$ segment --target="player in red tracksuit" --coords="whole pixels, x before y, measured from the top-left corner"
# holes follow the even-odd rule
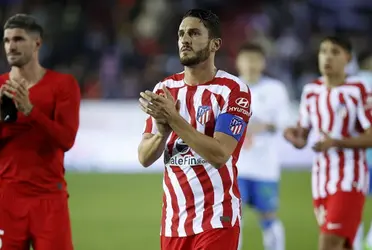
[[[18,110],[18,119],[14,122],[0,122],[0,250],[29,250],[31,245],[34,250],[73,250],[68,205],[68,196],[64,174],[64,153],[73,146],[78,128],[79,120],[80,92],[77,82],[72,76],[45,69],[38,63],[38,54],[42,41],[43,29],[32,17],[22,14],[17,14],[9,19],[4,25],[4,46],[8,62],[11,67],[10,72],[0,76],[0,95],[12,98]]]

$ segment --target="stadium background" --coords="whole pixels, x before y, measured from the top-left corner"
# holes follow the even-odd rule
[[[292,123],[296,120],[296,111],[302,85],[317,75],[316,52],[319,39],[325,34],[336,31],[350,35],[353,39],[356,55],[370,49],[372,25],[372,1],[366,0],[308,0],[254,0],[246,1],[228,0],[81,0],[0,0],[0,18],[3,22],[13,14],[21,12],[32,14],[43,24],[46,30],[44,45],[41,51],[40,60],[44,66],[73,74],[79,81],[83,97],[80,129],[75,146],[66,156],[67,172],[70,194],[70,204],[75,245],[77,250],[159,250],[159,229],[161,202],[161,161],[151,169],[143,170],[137,162],[136,149],[141,136],[144,118],[137,104],[138,92],[151,88],[165,76],[182,70],[178,60],[176,41],[176,33],[181,16],[189,8],[199,7],[211,9],[221,16],[224,39],[223,48],[216,59],[218,67],[234,73],[234,58],[237,47],[245,40],[260,42],[268,53],[268,73],[286,82],[292,101],[293,109]],[[309,148],[302,151],[295,151],[281,139],[278,145],[282,158],[283,171],[280,214],[287,229],[287,250],[316,250],[318,233],[312,210],[310,188],[310,168],[312,152]],[[262,250],[258,220],[247,210],[248,215],[245,219],[245,249]],[[369,200],[365,211],[367,223],[372,219],[372,204]],[[1,51],[0,68],[2,72],[8,70],[3,51]],[[357,66],[354,60],[349,70],[355,71]]]

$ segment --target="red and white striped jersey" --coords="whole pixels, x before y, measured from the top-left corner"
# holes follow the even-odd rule
[[[237,184],[237,172],[236,163],[238,159],[244,136],[241,137],[235,150],[230,158],[224,166],[218,169],[215,168],[200,156],[173,132],[168,139],[164,154],[164,162],[165,166],[163,182],[164,193],[163,198],[161,235],[169,237],[183,237],[197,234],[210,229],[229,227],[240,221],[241,205],[240,195]],[[180,102],[180,115],[198,131],[213,138],[217,119],[222,114],[229,113],[242,118],[247,124],[251,115],[250,108],[251,101],[249,88],[236,77],[224,71],[219,70],[214,79],[207,83],[195,86],[185,85],[183,73],[174,75],[157,84],[154,90],[155,93],[160,93],[162,86],[166,86],[174,98]],[[155,120],[149,116],[146,122],[144,133],[156,134],[157,130]],[[231,131],[239,129],[239,125],[232,124],[230,126]]]
[[[322,139],[322,132],[328,134],[331,138],[338,139],[356,137],[372,126],[372,118],[371,97],[367,88],[357,77],[349,77],[342,85],[332,88],[327,88],[323,82],[322,78],[309,84],[305,85],[301,99],[299,125],[304,128],[311,129],[315,136],[318,140]],[[332,148],[325,152],[317,153],[313,163],[312,178],[312,193],[314,199],[324,198],[339,191],[348,192],[354,191],[359,192],[366,192],[368,184],[368,170],[366,164],[365,149],[360,149]]]

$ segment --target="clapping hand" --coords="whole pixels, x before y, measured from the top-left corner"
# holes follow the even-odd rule
[[[3,85],[2,93],[13,100],[18,110],[27,116],[31,111],[33,107],[33,106],[30,101],[29,97],[29,93],[27,83],[25,80],[20,80],[10,79],[12,80],[7,80],[5,85]]]
[[[301,149],[306,146],[306,140],[304,137],[303,132],[300,128],[296,127],[290,127],[284,130],[284,138],[294,146],[295,148],[300,149]]]
[[[162,134],[172,131],[168,124],[169,120],[173,117],[178,114],[180,106],[178,99],[176,102],[175,100],[167,88],[163,87],[163,93],[160,94],[156,94],[150,91],[141,92],[140,94],[141,98],[139,100],[141,109],[155,119],[160,133]]]
[[[336,146],[335,145],[334,141],[329,135],[322,131],[321,132],[321,133],[323,137],[324,138],[315,143],[313,147],[311,148],[316,152],[322,152],[326,151],[332,147]]]
[[[141,108],[144,112],[148,114],[158,121],[162,123],[168,123],[168,120],[172,118],[174,115],[178,115],[178,110],[179,106],[178,101],[176,102],[167,88],[163,86],[164,95],[159,95],[154,93],[150,91],[140,92],[141,98],[140,97]]]

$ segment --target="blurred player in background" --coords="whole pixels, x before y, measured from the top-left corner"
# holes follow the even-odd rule
[[[321,232],[319,239],[319,250],[334,250],[351,249],[358,227],[361,222],[366,193],[368,188],[368,171],[365,154],[366,148],[372,147],[372,104],[365,84],[357,77],[347,77],[344,70],[351,57],[352,46],[348,40],[337,36],[326,37],[321,43],[318,56],[319,66],[322,77],[315,81],[304,86],[300,107],[300,115],[298,126],[286,129],[283,136],[297,148],[303,148],[307,143],[308,136],[311,129],[318,140],[313,147],[316,154],[312,171],[312,189],[314,210]]]
[[[12,123],[0,122],[0,250],[23,250],[30,249],[31,245],[34,250],[73,250],[68,205],[68,196],[64,174],[64,153],[70,149],[74,143],[79,123],[80,90],[76,81],[71,75],[64,75],[44,68],[39,64],[38,55],[42,43],[43,29],[31,16],[19,14],[8,19],[4,26],[4,34],[3,41],[8,62],[11,67],[11,71],[0,76],[1,96],[6,96],[12,99],[18,109],[18,120]]]
[[[186,12],[178,30],[178,44],[181,63],[184,65],[184,72],[169,77],[156,85],[154,92],[148,91],[141,93],[140,103],[143,111],[150,115],[147,119],[142,141],[139,147],[139,160],[143,166],[147,167],[154,163],[164,152],[164,162],[165,166],[163,184],[164,191],[161,234],[161,250],[191,250],[237,250],[240,230],[240,196],[237,183],[237,171],[236,164],[244,139],[244,135],[250,116],[250,93],[248,87],[236,77],[215,67],[215,54],[221,46],[221,35],[219,18],[213,12],[197,9]]]
[[[372,88],[372,53],[368,52],[366,52],[361,54],[358,58],[358,62],[360,70],[359,70],[358,74],[369,87],[371,90]],[[372,149],[368,149],[367,152],[367,165],[368,163],[370,177],[369,182],[369,194],[371,197],[372,193]],[[372,222],[371,224],[365,240],[365,250],[372,250]],[[361,234],[363,235],[363,230],[361,230]]]
[[[239,50],[236,63],[240,77],[250,88],[252,95],[252,116],[247,130],[245,142],[243,145],[238,164],[238,181],[243,203],[252,207],[258,212],[263,233],[263,241],[265,250],[285,250],[285,233],[282,223],[277,217],[276,213],[278,208],[279,194],[280,167],[276,141],[278,137],[277,131],[283,129],[288,125],[289,117],[289,100],[285,85],[278,80],[262,75],[265,68],[265,54],[263,48],[258,45],[249,43],[243,45]],[[242,235],[241,233],[240,248],[242,244]]]
[[[359,70],[357,74],[359,77],[363,78],[363,81],[370,86],[372,86],[372,52],[363,52],[365,53],[361,53],[358,57],[358,60]]]

